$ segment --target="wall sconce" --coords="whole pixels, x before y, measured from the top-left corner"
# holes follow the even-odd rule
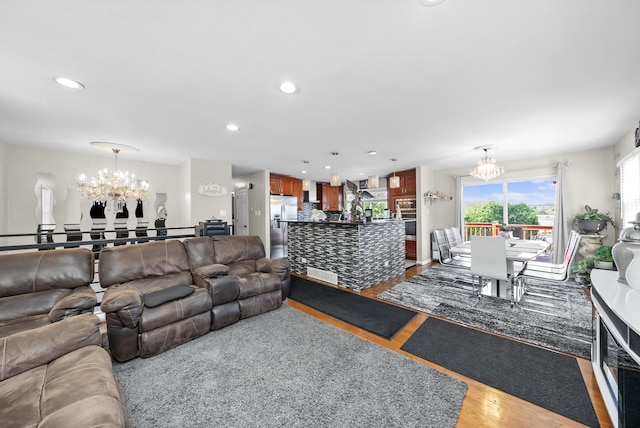
[[[432,192],[433,191],[428,191],[424,193],[424,202],[426,205],[427,201],[431,204],[436,200],[445,201],[450,201],[454,198],[453,197],[445,194],[438,191]]]

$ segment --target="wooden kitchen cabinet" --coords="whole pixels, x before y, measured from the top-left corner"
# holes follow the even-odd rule
[[[317,187],[317,197],[321,204],[321,209],[324,211],[343,211],[343,193],[344,189],[343,185],[339,186],[332,186],[328,183],[316,183]]]
[[[417,242],[413,240],[405,240],[405,250],[406,256],[405,254],[406,259],[410,259],[415,260],[417,259]]]
[[[302,210],[303,199],[302,180],[293,177],[276,174],[270,174],[270,194],[292,196],[297,197],[298,210]]]
[[[286,176],[274,174],[270,174],[270,190],[271,194],[274,194],[290,196],[294,196],[294,185],[295,181],[301,181],[293,177]]]
[[[394,175],[392,174],[387,177],[388,203],[389,208],[393,209],[395,198],[402,197],[416,197],[416,173],[415,169],[397,172],[394,174],[400,178],[400,186],[397,188],[389,188],[390,183],[389,178]]]

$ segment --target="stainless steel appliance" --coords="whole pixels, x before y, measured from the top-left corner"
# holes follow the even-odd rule
[[[273,195],[270,198],[270,243],[271,247],[270,258],[280,258],[288,256],[287,241],[287,221],[293,221],[297,220],[297,197]]]

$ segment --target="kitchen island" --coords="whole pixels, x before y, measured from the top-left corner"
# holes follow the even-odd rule
[[[304,275],[351,289],[360,290],[405,273],[405,226],[403,220],[378,220],[368,223],[292,221],[288,222],[288,245],[289,259],[293,273]]]

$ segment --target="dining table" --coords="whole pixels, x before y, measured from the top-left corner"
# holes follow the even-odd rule
[[[541,255],[549,246],[548,242],[541,240],[526,240],[515,238],[505,239],[507,264],[508,271],[512,272],[516,275],[525,268],[527,263]],[[498,297],[511,300],[513,291],[510,285],[505,281],[501,281],[494,279],[490,279],[489,283],[482,290],[482,294]],[[452,255],[461,256],[472,257],[470,241],[465,241],[449,249]]]

